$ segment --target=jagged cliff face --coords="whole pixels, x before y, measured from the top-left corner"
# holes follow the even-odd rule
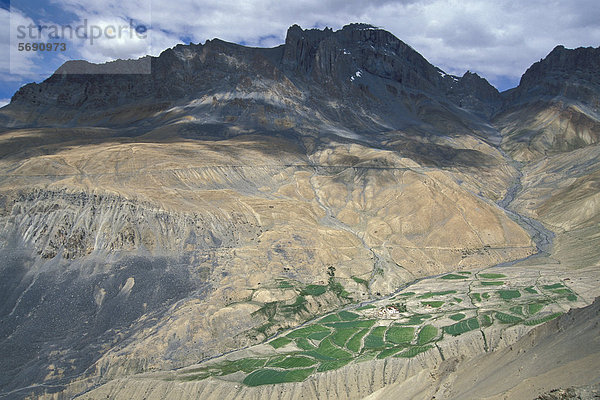
[[[41,383],[60,386],[76,380],[81,390],[110,378],[143,371],[189,365],[204,358],[263,340],[277,331],[354,300],[382,296],[413,279],[452,270],[475,268],[527,257],[537,251],[529,234],[497,205],[519,172],[497,145],[501,142],[512,155],[511,136],[504,124],[512,101],[471,72],[460,78],[444,74],[390,33],[359,23],[335,32],[290,28],[284,45],[271,49],[246,48],[215,39],[202,45],[176,46],[151,59],[152,74],[136,76],[106,73],[126,66],[123,61],[101,66],[69,61],[44,83],[27,85],[16,93],[10,105],[0,110],[0,252],[7,261],[1,268],[0,346],[5,357],[0,360],[0,385],[3,393]],[[304,286],[316,283],[329,286],[322,296],[303,295]],[[503,109],[497,120],[505,133],[504,140],[487,118]],[[539,209],[556,218],[550,203]]]
[[[600,103],[598,99],[598,93],[600,89],[600,74],[597,67],[600,55],[600,48],[582,48],[571,50],[558,45],[546,58],[532,65],[523,76],[518,87],[503,94],[506,103],[501,113],[495,117],[494,121],[505,137],[503,147],[511,153],[517,160],[528,161],[535,160],[547,154],[566,152],[598,143],[600,128]]]

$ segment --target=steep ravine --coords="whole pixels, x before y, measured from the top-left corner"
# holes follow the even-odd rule
[[[498,264],[497,267],[509,265],[513,265],[531,258],[543,256],[548,256],[555,234],[547,228],[540,222],[517,212],[511,206],[512,203],[522,190],[521,181],[523,177],[523,164],[514,160],[512,164],[518,172],[517,176],[507,191],[503,199],[498,202],[498,206],[504,209],[509,217],[527,231],[536,245],[537,253],[524,258],[504,263]],[[504,156],[508,156],[503,152]]]

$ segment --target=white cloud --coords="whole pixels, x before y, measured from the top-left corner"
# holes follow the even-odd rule
[[[523,2],[508,0],[489,1],[467,0],[376,1],[370,2],[355,0],[299,0],[292,2],[265,0],[250,2],[239,0],[179,0],[176,12],[168,2],[156,1],[152,3],[152,26],[171,30],[175,35],[189,37],[197,43],[216,37],[235,42],[243,42],[249,45],[275,45],[283,42],[287,28],[295,22],[305,28],[330,26],[337,29],[350,22],[367,22],[388,30],[423,54],[429,61],[452,73],[462,74],[467,70],[475,71],[493,80],[507,77],[517,80],[532,63],[543,57],[558,43],[568,47],[597,46],[600,42],[600,9],[594,0],[530,0]]]
[[[0,108],[4,107],[5,106],[10,103],[10,99],[8,98],[2,98],[4,99],[0,99]]]
[[[594,0],[530,0],[523,2],[511,0],[381,0],[366,2],[359,0],[297,0],[293,2],[284,2],[277,0],[180,0],[173,2],[154,0],[94,0],[50,0],[82,20],[96,21],[100,25],[116,21],[126,21],[131,18],[150,27],[150,43],[126,40],[100,40],[93,46],[81,44],[75,47],[80,57],[97,62],[120,58],[136,58],[144,54],[158,55],[161,51],[183,41],[203,42],[208,39],[216,38],[252,46],[275,46],[284,42],[286,29],[294,23],[306,28],[327,26],[337,29],[350,22],[367,22],[388,30],[417,50],[432,63],[453,74],[462,74],[467,70],[476,71],[493,82],[498,82],[508,79],[515,82],[532,63],[543,57],[558,43],[568,47],[597,46],[600,42],[600,9]]]
[[[40,74],[40,69],[39,54],[34,52],[18,51],[18,44],[19,40],[16,36],[16,26],[27,26],[32,23],[32,20],[16,10],[9,11],[5,9],[0,9],[0,21],[6,29],[0,30],[0,53],[4,55],[0,59],[0,71],[4,81],[15,81],[25,79],[33,80],[38,78]]]

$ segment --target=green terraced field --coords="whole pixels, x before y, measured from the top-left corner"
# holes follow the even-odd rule
[[[246,372],[247,373],[252,371],[265,365],[267,359],[263,359],[259,358],[258,359],[250,358],[245,358],[226,363],[220,368],[223,375],[240,371]]]
[[[278,283],[278,287],[282,289],[291,288],[293,288],[293,285],[290,283],[286,281],[279,281]]]
[[[533,285],[504,289],[498,288],[491,292],[469,292],[473,282],[482,286],[499,286],[511,281],[504,274],[482,273],[471,276],[462,272],[459,279],[469,279],[462,290],[434,290],[446,289],[450,283],[438,281],[438,286],[423,286],[433,289],[401,293],[383,302],[363,305],[351,311],[343,310],[322,317],[268,342],[277,351],[270,355],[222,362],[184,372],[176,379],[190,381],[205,379],[211,376],[222,376],[240,372],[248,374],[242,383],[252,386],[301,381],[314,373],[338,369],[350,363],[390,357],[411,358],[432,348],[439,341],[445,340],[443,333],[453,336],[491,326],[495,320],[506,326],[521,324],[532,326],[544,323],[558,317],[561,313],[541,313],[547,306],[577,299],[577,294],[561,283],[546,284],[539,292]],[[302,296],[318,296],[329,290],[331,285],[309,285],[302,288],[293,305],[284,305],[274,302],[263,305],[260,312],[269,318],[268,324],[275,325],[270,319],[279,307],[286,310],[306,308],[307,300]],[[376,318],[367,319],[359,312],[392,305],[402,311],[400,319],[392,323],[387,317],[380,320]],[[454,306],[469,295],[473,304],[467,301],[456,312],[444,312],[443,304]],[[278,287],[297,287],[286,281],[277,281]],[[429,314],[421,314],[426,307],[433,307]],[[297,348],[284,349],[289,343],[294,343]],[[410,296],[415,296],[420,301],[407,301]],[[451,273],[441,279],[455,279]],[[481,309],[479,304],[484,298],[485,302],[485,308]],[[439,324],[449,320],[455,321],[445,326]],[[451,287],[463,285],[455,281]],[[492,299],[490,293],[499,295]]]
[[[308,326],[297,329],[293,331],[286,335],[289,338],[310,337],[308,336],[315,333],[325,332],[329,333],[331,331],[324,326],[318,324],[314,324]]]
[[[438,329],[435,327],[431,325],[425,325],[419,332],[417,339],[417,344],[420,345],[424,345],[431,342],[438,334]]]
[[[443,276],[439,279],[455,280],[460,279],[467,279],[467,277],[465,276],[454,274],[448,274]]]
[[[523,316],[524,316],[523,310],[522,306],[512,306],[514,307],[510,307],[509,309],[512,313],[517,314]]]
[[[358,353],[360,350],[362,342],[362,338],[369,332],[369,328],[361,330],[352,337],[349,339],[346,345],[346,348],[356,353]]]
[[[396,355],[395,357],[411,358],[432,348],[434,346],[414,346],[401,353]]]
[[[368,281],[364,279],[354,276],[351,277],[356,283],[361,284],[365,286],[368,286]]]
[[[364,347],[369,348],[376,349],[386,347],[383,338],[387,327],[383,326],[379,326],[374,328],[369,335],[366,336],[364,340]]]
[[[478,276],[487,279],[497,279],[506,278],[506,275],[498,273],[479,273]]]
[[[523,321],[523,319],[512,315],[501,312],[496,312],[495,317],[496,319],[502,323],[507,324],[514,324],[519,323]]]
[[[326,324],[327,326],[335,329],[352,328],[369,328],[374,325],[375,321],[376,320],[354,320],[356,321],[351,321],[335,322]]]
[[[528,304],[527,309],[528,307],[528,313],[529,315],[533,315],[537,313],[543,309],[545,305],[546,304],[540,303],[530,303],[532,304]]]
[[[318,362],[315,359],[303,356],[290,356],[274,363],[268,363],[269,366],[281,368],[286,369],[300,368],[312,366]]]
[[[338,314],[341,320],[346,321],[351,321],[355,320],[359,318],[359,315],[355,313],[347,311],[342,311],[338,313]]]
[[[446,290],[448,291],[429,292],[418,296],[417,298],[422,299],[427,299],[432,297],[448,295],[449,294],[455,294],[458,292],[455,290]]]
[[[549,289],[556,289],[564,287],[564,285],[560,283],[556,283],[554,284],[549,285],[545,285],[544,284],[543,289],[551,290]]]
[[[565,289],[556,289],[551,292],[558,294],[562,296],[566,296],[568,301],[573,301],[577,300],[577,296],[574,295],[576,294],[572,292],[571,289]]]
[[[319,322],[320,323],[336,322],[341,320],[339,316],[336,314],[330,314],[320,319]]]
[[[320,331],[322,332],[317,332],[309,334],[307,337],[307,339],[318,341],[319,341],[323,339],[328,336],[329,336],[330,332],[331,331]]]
[[[317,372],[323,372],[331,370],[339,369],[347,364],[353,360],[349,359],[346,359],[348,360],[341,360],[325,361],[321,362],[321,363],[317,369]]]
[[[243,383],[249,386],[256,386],[268,384],[273,384],[289,382],[299,382],[303,381],[315,371],[315,368],[307,368],[305,369],[300,369],[284,371],[269,369],[259,369],[249,374],[243,381]]]
[[[388,342],[396,344],[410,343],[414,336],[415,328],[411,327],[401,326],[394,325],[389,328],[386,333],[385,340]]]
[[[449,334],[453,336],[457,336],[464,333],[472,330],[479,329],[480,326],[477,318],[473,317],[466,320],[464,320],[452,325],[444,327],[444,331]]]
[[[334,344],[338,345],[340,347],[344,347],[349,338],[353,336],[358,330],[360,328],[343,328],[345,329],[340,329],[335,331],[335,333],[331,335],[331,340],[332,340]]]
[[[297,347],[303,350],[310,350],[315,349],[315,346],[306,338],[296,338],[296,343]]]
[[[388,348],[383,350],[375,357],[378,359],[383,359],[393,355],[406,348],[406,346],[396,346],[398,347]]]
[[[527,325],[532,326],[544,323],[554,319],[558,317],[563,314],[561,312],[557,312],[546,316],[529,320],[525,321],[524,324]]]
[[[505,284],[503,281],[481,281],[481,284],[484,286],[501,286]]]
[[[352,358],[352,355],[348,352],[334,345],[332,341],[328,337],[321,342],[316,350],[306,352],[303,354],[310,355],[316,354],[321,357],[316,357],[325,360],[332,360],[347,359]]]
[[[525,291],[531,294],[538,294],[538,290],[537,292],[533,287],[534,286],[529,286],[524,289]]]
[[[518,290],[498,290],[497,294],[498,293],[502,299],[507,300],[509,300],[514,298],[518,298],[522,295],[521,294]]]
[[[327,286],[321,285],[308,285],[299,293],[304,296],[304,295],[319,296],[323,294],[327,291]]]
[[[459,321],[465,318],[466,316],[466,315],[462,313],[459,313],[451,315],[448,317],[455,321]]]

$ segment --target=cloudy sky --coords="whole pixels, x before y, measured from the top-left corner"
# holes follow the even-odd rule
[[[559,43],[569,47],[600,46],[600,8],[595,0],[391,0],[296,0],[292,2],[277,0],[93,0],[0,0],[0,105],[5,104],[16,90],[27,82],[44,80],[67,59],[83,59],[94,62],[141,57],[146,54],[158,55],[162,50],[180,43],[203,43],[208,39],[216,38],[252,46],[275,46],[283,43],[287,28],[294,23],[306,28],[339,28],[351,22],[365,22],[386,29],[416,49],[432,63],[449,73],[460,75],[469,70],[479,73],[502,91],[515,86],[528,66],[542,58]],[[18,51],[19,43],[33,43],[43,41],[66,43],[66,50],[38,51]],[[58,29],[63,28],[58,38],[48,39]],[[63,30],[67,26],[74,31]]]

